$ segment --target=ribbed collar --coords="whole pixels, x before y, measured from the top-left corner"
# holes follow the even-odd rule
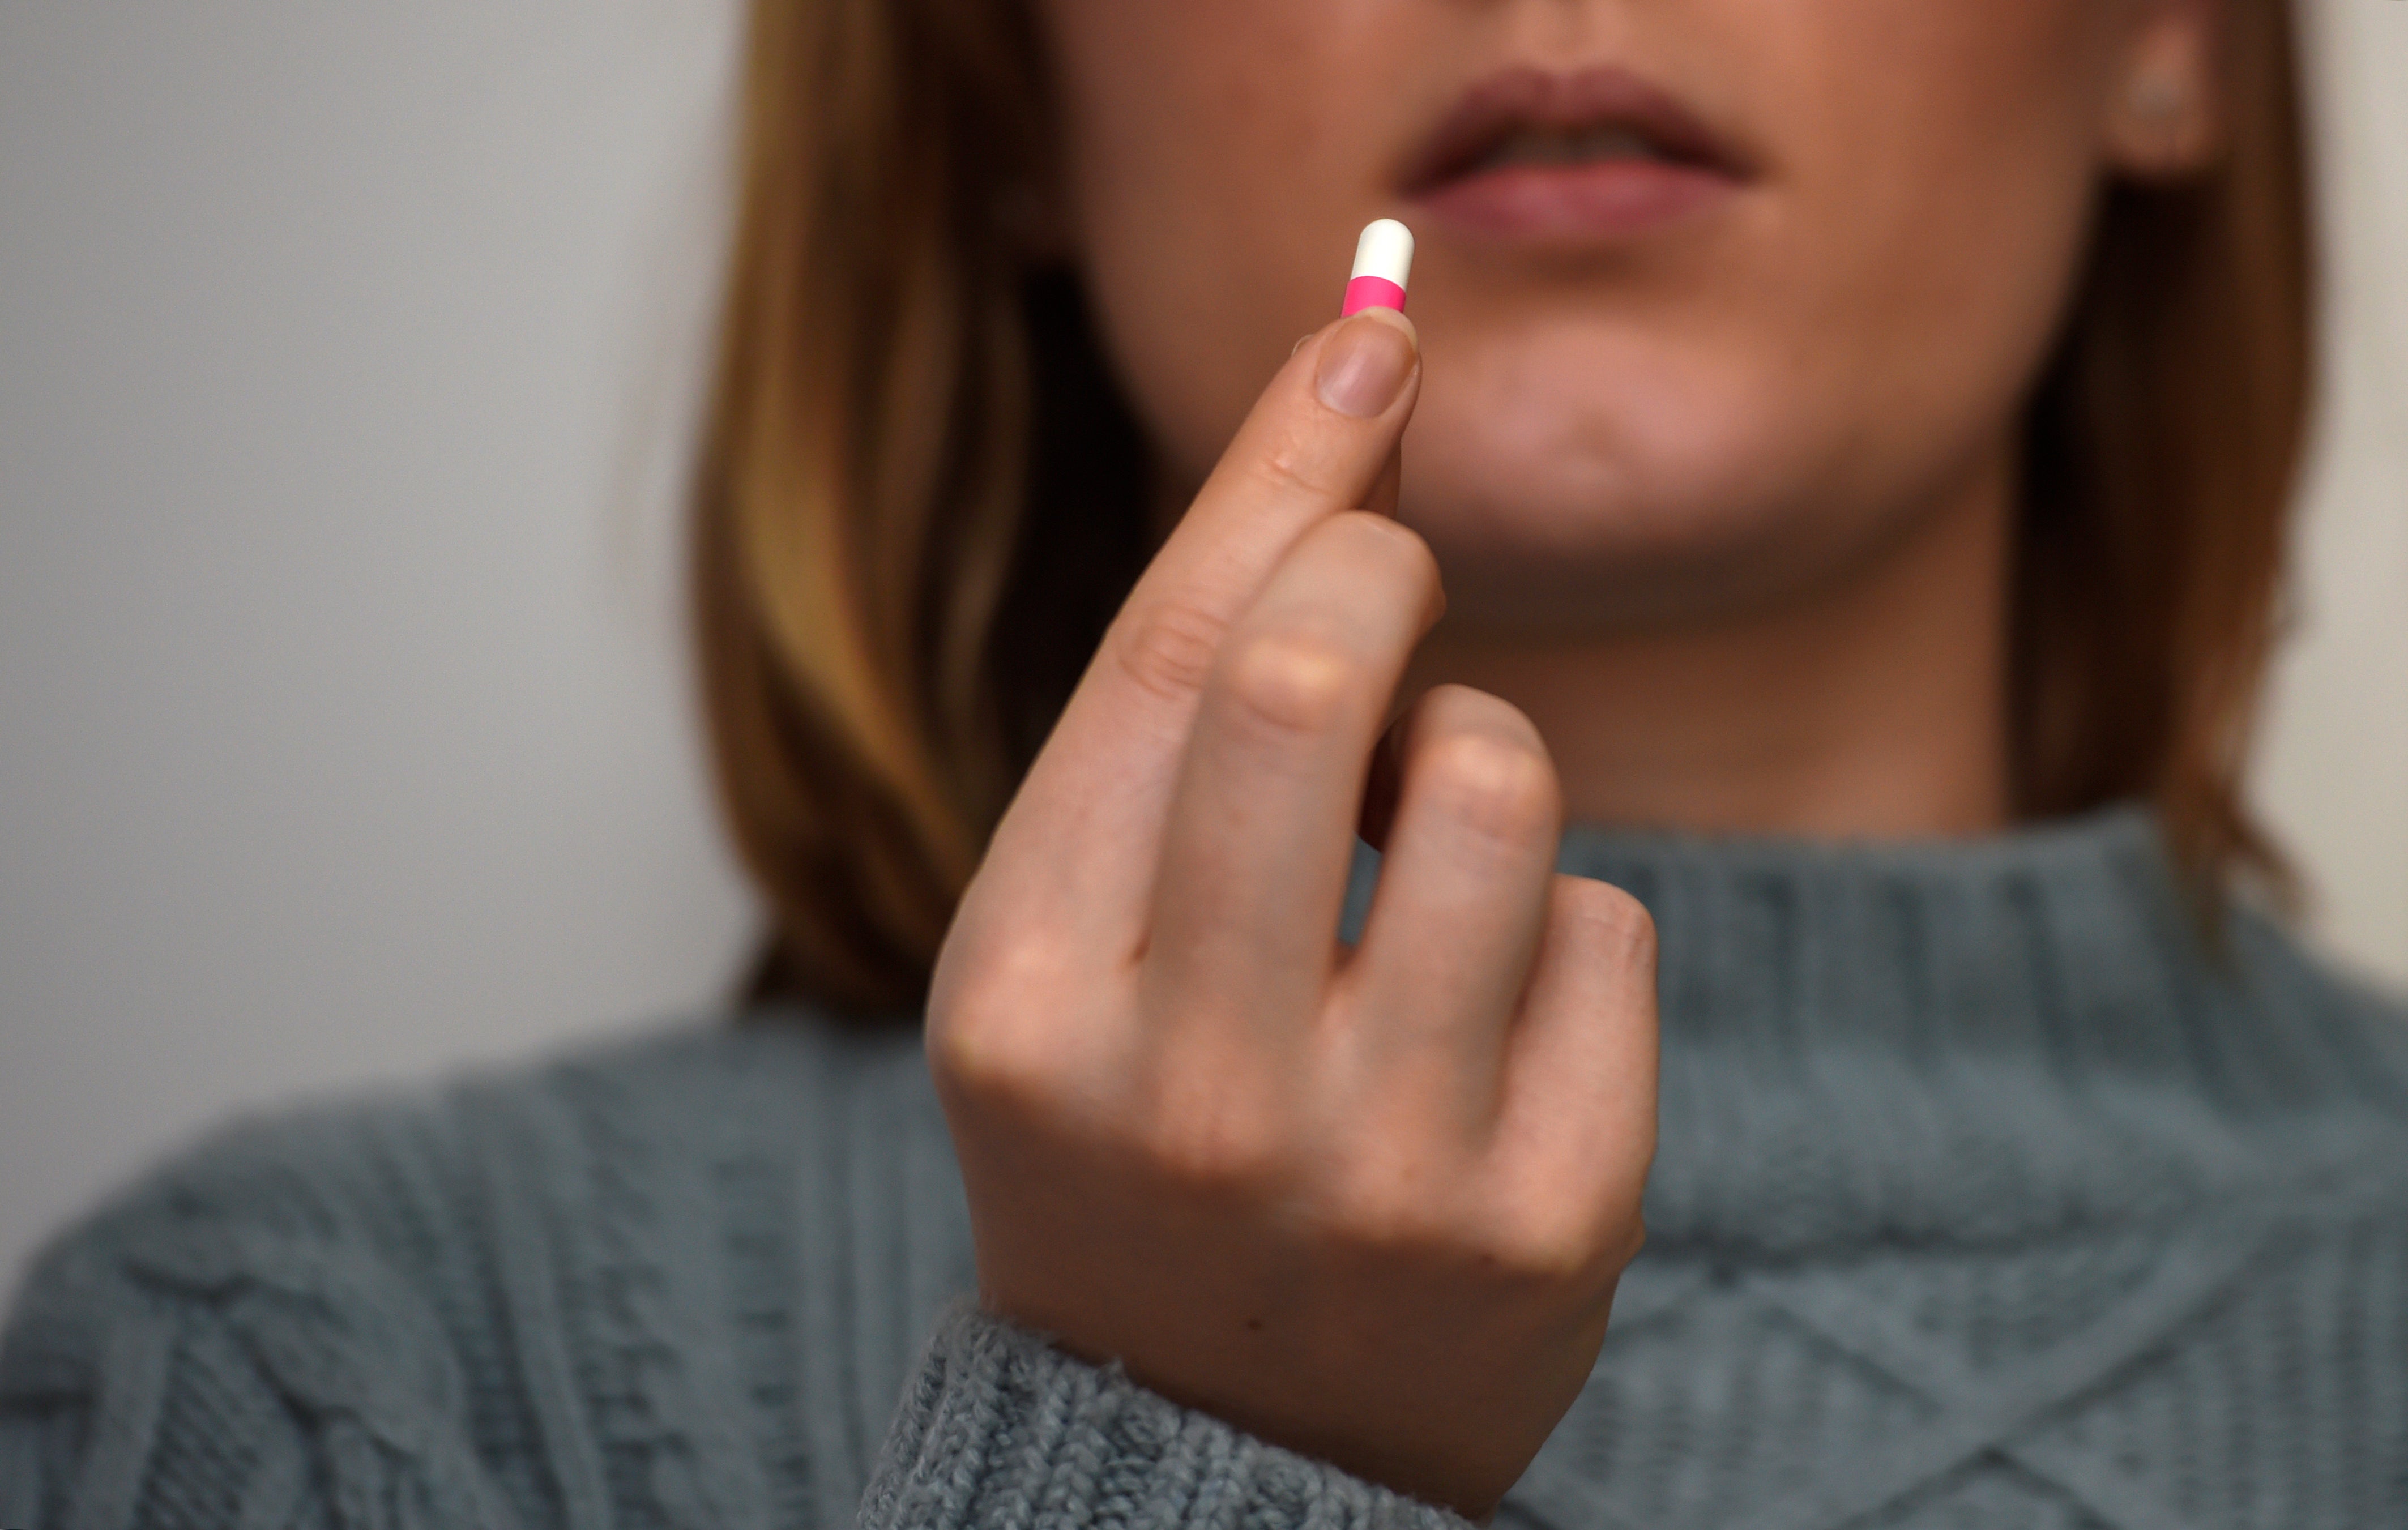
[[[1664,1052],[1660,1145],[1647,1207],[1657,1245],[1736,1243],[1788,1251],[1881,1240],[2014,1240],[2076,1224],[2162,1217],[2352,1151],[2369,1128],[2396,1133],[2401,1084],[2365,1038],[2362,1014],[2264,921],[2235,911],[2212,943],[2184,898],[2156,822],[2144,809],[2121,808],[1979,841],[1837,844],[1572,829],[1564,845],[1562,869],[1626,887],[1658,921]]]
[[[2076,1069],[2122,1062],[2154,1072],[2178,1055],[2161,1028],[2193,1008],[2222,974],[2197,922],[2180,900],[2155,822],[2139,808],[2118,808],[2076,820],[1969,841],[1840,842],[1633,833],[1577,825],[1565,836],[1562,870],[1608,881],[1634,893],[1656,916],[1662,946],[1661,991],[1667,1026],[1690,1041],[1772,1051],[1853,1044],[1919,1054],[1966,1050],[2034,1053]]]

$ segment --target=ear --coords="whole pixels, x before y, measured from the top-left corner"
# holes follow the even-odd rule
[[[2225,41],[2221,0],[2133,0],[2120,55],[2109,75],[2102,145],[2108,165],[2128,178],[2155,180],[2177,179],[2207,168],[2223,148],[2226,107],[2219,60]]]

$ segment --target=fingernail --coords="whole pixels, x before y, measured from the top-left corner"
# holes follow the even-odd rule
[[[1399,396],[1412,371],[1415,351],[1411,333],[1402,322],[1362,314],[1342,322],[1327,342],[1318,361],[1316,386],[1320,401],[1339,412],[1361,419],[1382,415]]]

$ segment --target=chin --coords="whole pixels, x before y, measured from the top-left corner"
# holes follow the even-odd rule
[[[1570,325],[1455,350],[1451,377],[1434,372],[1404,444],[1399,518],[1428,540],[1445,576],[1451,617],[1469,626],[1607,632],[1721,619],[1782,605],[1875,560],[1953,471],[1964,422],[1899,397],[1876,429],[1816,403],[1869,391],[1843,367],[1767,365],[1765,345],[1718,346],[1693,332],[1663,336],[1625,321],[1620,326]]]
[[[1843,501],[1783,484],[1789,476],[1764,470],[1765,451],[1743,441],[1694,442],[1684,451],[1607,432],[1586,433],[1584,443],[1541,447],[1501,431],[1475,440],[1408,439],[1398,518],[1428,540],[1444,576],[1451,616],[1462,624],[1520,630],[1601,632],[1708,620],[1781,599],[1847,559],[1850,548],[1865,539],[1864,517],[1848,513]]]
[[[1426,538],[1442,570],[1451,619],[1457,624],[1507,631],[1604,633],[1712,619],[1777,598],[1797,561],[1779,551],[1798,540],[1762,523],[1767,517],[1724,510],[1669,516],[1596,501],[1556,508],[1526,501],[1511,506],[1459,501],[1436,505],[1408,497],[1398,517]]]

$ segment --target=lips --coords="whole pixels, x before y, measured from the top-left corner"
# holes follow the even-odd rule
[[[1409,163],[1400,188],[1429,218],[1467,234],[1511,239],[1607,241],[1634,237],[1684,217],[1738,189],[1754,172],[1744,158],[1676,99],[1626,71],[1606,66],[1567,74],[1525,66],[1504,70],[1473,86]]]

